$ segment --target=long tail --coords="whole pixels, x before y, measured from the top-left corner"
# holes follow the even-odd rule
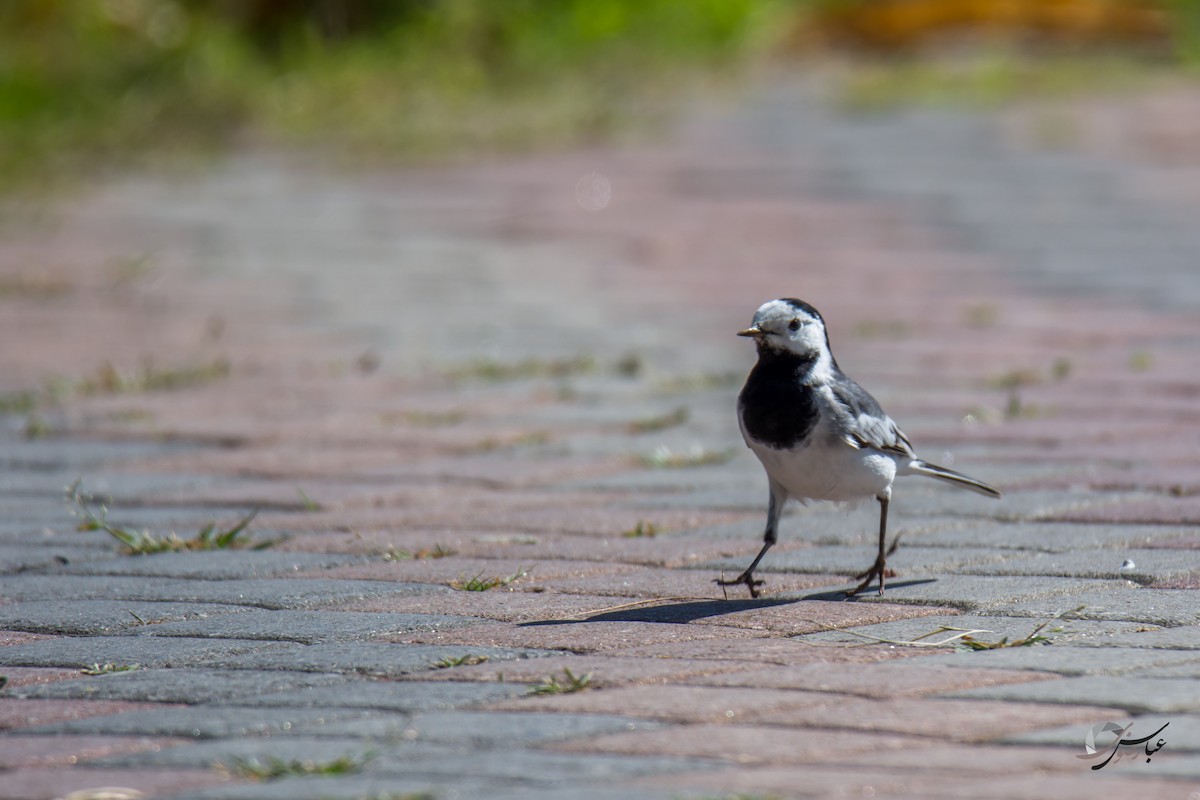
[[[989,484],[953,470],[917,459],[914,459],[909,465],[909,469],[913,473],[933,478],[964,488],[971,490],[983,495],[995,498],[1002,498],[1002,492]]]

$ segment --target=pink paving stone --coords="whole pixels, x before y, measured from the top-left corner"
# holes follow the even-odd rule
[[[352,601],[336,605],[336,610],[396,613],[433,613],[466,615],[515,623],[548,620],[581,620],[594,615],[609,612],[622,605],[611,597],[543,592],[493,590],[485,592],[432,593],[417,595],[393,595]]]
[[[886,733],[900,733],[965,742],[985,741],[1027,731],[1074,724],[1090,725],[1121,717],[1122,710],[1108,708],[1009,702],[941,699],[926,698],[886,700],[826,694],[821,702],[764,714],[753,719],[758,723],[788,726],[859,730]]]
[[[0,646],[17,645],[54,637],[46,635],[22,632],[10,631],[0,631]]]
[[[0,667],[0,674],[8,680],[5,685],[7,688],[48,683],[64,680],[75,679],[79,677],[79,670],[51,668],[21,667]]]
[[[739,686],[773,688],[786,688],[855,695],[860,697],[885,699],[906,698],[983,687],[1052,679],[1053,674],[1024,670],[974,669],[906,662],[899,666],[886,663],[810,663],[727,674],[712,674],[689,679],[688,683],[721,686]]]
[[[567,694],[531,696],[492,704],[489,708],[497,710],[546,711],[581,713],[607,713],[685,723],[716,723],[733,722],[758,724],[764,716],[804,707],[821,706],[829,701],[829,696],[810,692],[772,689],[711,687],[670,685],[639,685],[588,690]]]
[[[66,766],[114,755],[148,751],[157,752],[164,748],[187,744],[188,740],[181,739],[117,736],[65,735],[42,736],[34,735],[9,735],[4,737],[0,753],[0,769],[6,770],[56,766]]]
[[[579,653],[592,653],[626,647],[635,642],[679,642],[697,639],[730,638],[751,639],[757,634],[736,629],[680,624],[636,622],[599,622],[553,621],[548,623],[498,623],[482,626],[382,637],[378,641],[430,644],[453,644],[562,650]]]
[[[176,769],[168,770],[127,769],[116,768],[110,769],[78,767],[51,768],[20,769],[5,773],[4,778],[0,783],[0,800],[46,800],[50,798],[60,798],[71,793],[104,787],[122,787],[142,792],[145,797],[168,797],[184,791],[237,782],[215,770]]]
[[[801,600],[792,602],[782,601],[777,605],[756,606],[753,601],[740,603],[732,600],[729,611],[696,619],[697,624],[711,624],[781,633],[789,636],[826,630],[846,628],[933,615],[954,614],[954,610],[941,607],[875,603],[867,604]],[[739,611],[737,606],[745,604],[751,607]]]
[[[716,571],[689,569],[631,568],[614,575],[553,579],[540,582],[546,589],[560,592],[627,597],[633,599],[656,598],[671,598],[691,600],[722,600],[727,595],[714,583],[720,574]],[[836,575],[771,574],[764,576],[768,583],[759,590],[764,598],[788,592],[801,592],[843,583]],[[728,587],[728,596],[732,601],[747,595],[744,587]],[[755,549],[751,544],[747,549]]]
[[[421,673],[418,679],[456,681],[538,683],[551,676],[562,677],[564,668],[578,676],[591,674],[591,685],[596,688],[640,684],[674,684],[691,681],[701,676],[756,668],[758,663],[749,661],[617,657],[592,654],[529,659],[518,661],[491,662]]]
[[[507,588],[515,589],[559,578],[571,579],[580,576],[615,575],[628,568],[607,563],[542,559],[521,562],[508,559],[475,559],[452,556],[445,558],[368,563],[337,568],[291,573],[290,577],[310,578],[314,577],[329,578],[452,584],[468,581],[474,577],[507,579],[518,576]]]
[[[516,532],[457,530],[421,528],[405,530],[358,530],[351,532],[324,532],[298,533],[273,548],[278,551],[363,554],[381,556],[391,549],[417,553],[441,545],[464,557],[518,560],[525,563],[541,558],[624,563],[637,565],[678,567],[744,552],[726,540],[690,537],[685,533],[661,532],[653,537],[624,537],[621,531],[611,536]]]
[[[777,727],[743,724],[698,724],[589,737],[555,745],[552,749],[569,752],[713,758],[740,764],[766,764],[825,763],[833,752],[840,756],[859,755],[866,759],[873,759],[874,754],[912,747],[914,739],[906,736],[812,729],[782,729]]]
[[[1054,516],[1054,519],[1075,522],[1140,523],[1149,524],[1180,525],[1191,525],[1200,524],[1200,496],[1180,497],[1161,496],[1151,499],[1137,500],[1114,505],[1063,512]]]
[[[822,642],[810,642],[804,639],[765,637],[744,641],[737,639],[721,639],[636,645],[607,653],[614,656],[621,655],[669,658],[729,659],[736,660],[755,659],[762,665],[780,665],[822,663],[873,663],[900,658],[915,658],[933,654],[913,648],[898,647],[881,643],[866,645],[834,645]]]
[[[909,769],[879,769],[866,758],[867,764],[831,765],[760,766],[691,773],[675,773],[638,779],[631,784],[679,791],[690,789],[710,794],[726,792],[784,798],[835,797],[927,800],[931,798],[979,798],[986,800],[1095,800],[1098,783],[1095,774],[1043,773],[1008,775],[968,775],[945,768],[922,768],[918,761]],[[1195,781],[1165,779],[1152,776],[1103,775],[1104,797],[1186,798]]]
[[[0,697],[0,730],[25,728],[52,723],[154,708],[166,708],[163,704],[92,700],[18,699]]]

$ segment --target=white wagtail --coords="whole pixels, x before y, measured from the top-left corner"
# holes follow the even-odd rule
[[[885,548],[887,515],[893,480],[899,475],[922,475],[999,499],[1001,492],[988,484],[952,470],[923,461],[916,456],[908,439],[873,397],[840,370],[830,348],[824,320],[814,307],[798,299],[784,298],[765,303],[757,310],[752,325],[737,335],[755,338],[758,360],[738,398],[738,416],[743,437],[767,471],[770,493],[763,547],[748,568],[734,580],[717,580],[723,586],[746,584],[754,598],[762,581],[753,579],[753,571],[777,539],[777,525],[785,503],[792,498],[800,500],[856,501],[873,497],[880,503],[878,556],[871,568],[855,577],[862,582],[847,595],[858,594],[878,575],[880,596],[884,593],[886,558],[896,547]]]

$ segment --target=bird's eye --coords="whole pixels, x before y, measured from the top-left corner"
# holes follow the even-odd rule
[[[801,323],[799,319],[793,319],[788,325],[788,329],[793,332],[797,331],[801,327]]]

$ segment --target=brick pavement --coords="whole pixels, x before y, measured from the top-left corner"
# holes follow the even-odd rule
[[[116,178],[48,209],[10,208],[0,244],[0,388],[6,398],[0,471],[0,798],[44,798],[109,785],[172,798],[553,797],[1094,797],[1098,779],[1077,756],[1089,727],[1112,719],[1145,733],[1169,720],[1162,752],[1106,767],[1103,791],[1186,798],[1200,778],[1200,621],[1196,615],[1197,375],[1200,240],[1190,224],[1200,155],[1180,132],[1200,116],[1191,95],[1107,99],[997,113],[910,110],[872,116],[839,115],[806,85],[776,80],[729,108],[700,109],[665,142],[444,168],[340,174],[268,153],[242,153],[190,175]],[[877,394],[922,450],[1005,487],[1001,504],[911,481],[897,486],[893,519],[905,534],[886,597],[841,601],[850,574],[870,561],[872,511],[815,506],[789,513],[759,601],[712,585],[756,552],[765,495],[760,467],[739,444],[731,403],[753,354],[732,335],[764,298],[801,295],[825,311],[841,364]],[[62,488],[76,481],[108,503],[113,523],[184,534],[261,509],[251,531],[271,549],[125,556],[102,531],[76,531]],[[952,626],[989,641],[1021,639],[1048,617],[1050,645],[970,651],[900,645]],[[354,768],[344,774],[253,780],[237,759],[328,762],[344,755]],[[611,185],[612,203],[597,211],[575,201],[598,174]],[[550,679],[569,687],[567,672],[592,677],[585,691],[530,694]],[[471,578],[509,580],[491,591],[464,591]],[[1077,137],[1039,141],[1048,119]],[[140,669],[87,676],[79,669],[107,663]],[[1129,108],[1147,121],[1130,136]]]

